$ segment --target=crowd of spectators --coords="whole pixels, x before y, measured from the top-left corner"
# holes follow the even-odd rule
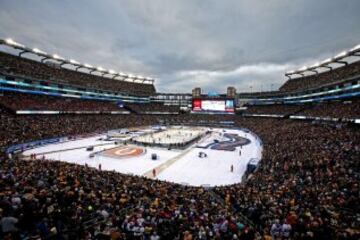
[[[349,64],[345,66],[342,66],[332,70],[317,74],[314,74],[307,76],[297,78],[288,80],[285,84],[280,87],[280,91],[284,92],[301,91],[312,88],[316,88],[325,85],[338,82],[356,76],[360,76],[360,61]]]
[[[356,98],[345,100],[327,101],[315,103],[310,103],[294,105],[279,104],[263,105],[248,105],[246,110],[243,111],[244,114],[257,114],[280,115],[294,115],[310,117],[331,118],[337,118],[360,119],[360,99]]]
[[[155,88],[153,84],[146,84],[115,80],[111,78],[90,74],[84,72],[76,71],[56,66],[25,58],[20,57],[10,54],[4,52],[0,52],[0,62],[1,68],[6,74],[25,77],[26,78],[30,77],[36,79],[59,84],[75,86],[82,88],[120,92],[135,95],[151,95],[155,93]]]
[[[339,125],[335,126],[310,123],[299,121],[252,118],[244,118],[235,115],[223,116],[196,115],[162,116],[135,115],[123,116],[14,116],[2,109],[0,128],[2,146],[25,141],[56,136],[64,136],[88,133],[123,127],[146,125],[170,119],[178,122],[209,121],[233,120],[237,126],[249,128],[261,137],[264,145],[263,157],[258,169],[245,183],[211,189],[185,186],[99,170],[67,163],[43,160],[11,160],[2,157],[0,168],[0,222],[2,229],[1,238],[14,239],[22,237],[45,238],[51,236],[84,239],[275,239],[359,239],[359,202],[360,132],[357,126]]]
[[[128,176],[113,172],[102,172],[98,170],[66,163],[46,161],[3,161],[1,167],[1,183],[4,190],[0,203],[3,210],[3,220],[9,221],[11,216],[12,227],[12,238],[19,232],[31,236],[40,236],[44,238],[52,234],[68,232],[69,239],[76,239],[74,235],[78,235],[80,239],[135,239],[225,239],[234,239],[233,235],[253,236],[254,232],[245,226],[212,196],[210,192],[200,188],[189,187],[137,177]],[[93,220],[94,216],[100,217],[101,224],[97,224],[97,219]],[[84,224],[84,222],[93,222],[93,224]]]
[[[3,92],[0,96],[0,105],[14,111],[21,110],[46,111],[74,112],[79,111],[90,113],[93,112],[112,112],[128,110],[139,114],[154,113],[180,113],[179,106],[169,106],[162,103],[125,103],[126,108],[120,106],[114,101],[105,101],[58,97],[46,95],[38,95],[21,93],[7,92]],[[326,118],[330,117],[337,118],[345,118],[360,119],[360,101],[357,99],[350,99],[352,100],[340,101],[321,102],[312,104],[304,104],[292,105],[282,104],[260,105],[248,105],[246,110],[242,111],[245,114],[286,115],[292,114],[313,117],[319,117]]]
[[[360,119],[360,99],[354,99],[346,101],[341,101],[323,102],[312,105],[308,107],[303,111],[302,111],[296,114],[310,117],[333,118],[343,118],[356,119]]]
[[[119,105],[116,101],[109,101],[93,100],[73,98],[67,97],[68,98],[46,95],[40,95],[12,92],[3,92],[0,96],[0,105],[8,109],[15,111],[21,110],[44,111],[57,111],[69,113],[77,112],[90,113],[103,113],[123,111],[131,111],[138,114],[165,113],[178,114],[180,110],[178,106],[173,106],[165,105],[162,103],[125,103],[125,108],[123,104]]]
[[[295,239],[356,239],[359,235],[359,177],[360,164],[357,160],[360,156],[360,133],[358,128],[323,125],[316,125],[311,123],[286,120],[258,119],[238,119],[237,124],[253,130],[260,136],[264,143],[264,149],[262,161],[259,169],[245,185],[237,185],[219,189],[219,193],[224,196],[224,192],[230,195],[231,202],[257,225],[264,226],[263,231],[281,239],[288,239],[287,232],[283,233],[281,229],[291,227],[291,236]],[[355,237],[355,228],[357,232]]]
[[[298,112],[307,107],[303,105],[293,105],[277,104],[273,104],[271,105],[248,105],[246,110],[243,112],[246,114],[257,114],[276,115],[287,115],[292,114],[296,112]]]
[[[140,104],[130,103],[126,103],[125,106],[129,109],[136,113],[141,114],[152,113],[156,112],[161,113],[179,113],[179,110],[180,112],[179,106],[165,105],[162,103],[144,103]]]
[[[280,97],[284,96],[284,92],[281,92],[276,90],[274,91],[270,91],[252,92],[244,92],[238,93],[238,97],[242,99],[253,98],[259,98],[264,97],[262,98],[271,97]]]
[[[0,105],[8,108],[14,111],[20,110],[47,111],[63,111],[67,112],[82,111],[90,112],[99,111],[103,112],[118,111],[122,111],[125,109],[120,107],[113,101],[85,100],[87,99],[70,98],[58,97],[46,95],[39,95],[19,93],[9,92],[3,92],[0,96]]]
[[[55,137],[69,136],[104,131],[111,129],[117,129],[126,127],[155,124],[157,120],[156,117],[144,117],[140,115],[132,115],[128,114],[120,115],[74,115],[70,114],[66,115],[15,115],[0,106],[1,115],[0,116],[0,148],[8,145]]]

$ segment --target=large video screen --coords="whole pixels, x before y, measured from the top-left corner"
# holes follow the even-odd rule
[[[234,112],[234,102],[235,101],[226,99],[227,100],[208,100],[198,99],[194,99],[192,103],[192,110],[196,112],[202,111],[213,112]]]

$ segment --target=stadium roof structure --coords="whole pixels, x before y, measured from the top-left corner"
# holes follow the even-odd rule
[[[314,65],[308,67],[306,66],[301,67],[300,69],[287,72],[284,74],[290,79],[291,79],[293,75],[298,75],[305,76],[304,73],[306,72],[314,74],[319,74],[318,69],[322,68],[326,68],[331,71],[333,67],[329,65],[334,64],[341,64],[348,65],[348,61],[345,60],[345,58],[356,56],[360,57],[360,44],[346,51],[344,51],[331,58],[325,59],[324,61],[315,63]]]
[[[30,48],[13,40],[9,38],[7,39],[0,39],[0,45],[5,45],[10,47],[14,49],[20,50],[19,57],[26,53],[34,54],[42,58],[41,62],[48,60],[52,60],[60,63],[60,66],[67,65],[71,65],[76,67],[75,72],[82,68],[89,70],[88,74],[92,74],[95,72],[101,73],[104,78],[106,74],[110,76],[109,78],[118,80],[117,77],[121,77],[121,81],[149,84],[154,84],[155,79],[150,77],[145,77],[138,75],[129,74],[129,73],[118,72],[110,69],[108,70],[100,66],[96,67],[86,63],[80,63],[75,60],[71,59],[66,59],[62,57],[57,54],[50,54],[37,48]]]

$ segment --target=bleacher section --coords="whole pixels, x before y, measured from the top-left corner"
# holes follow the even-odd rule
[[[4,52],[0,52],[0,73],[11,75],[19,76],[41,80],[45,82],[75,86],[84,89],[96,89],[106,91],[117,92],[139,96],[148,96],[155,93],[155,88],[153,84],[146,84],[123,81],[116,80],[109,78],[90,74],[73,70],[62,68],[58,65],[42,63],[37,61],[12,55]]]
[[[338,67],[328,71],[297,78],[290,79],[283,84],[278,91],[252,92],[251,93],[247,92],[239,93],[238,96],[241,102],[251,101],[256,103],[254,104],[266,104],[283,103],[287,104],[292,103],[300,103],[322,101],[335,100],[341,98],[345,100],[350,98],[359,97],[360,87],[360,60],[347,65]]]
[[[245,110],[241,113],[243,116],[262,117],[276,117],[280,118],[292,116],[298,116],[305,117],[309,119],[324,119],[322,120],[331,119],[350,119],[354,120],[356,119],[360,119],[360,100],[357,98],[344,101],[330,101],[326,102],[310,103],[294,105],[277,104],[269,105],[248,105]]]
[[[179,114],[180,108],[179,110],[179,106],[173,106],[165,105],[162,103],[144,103],[140,104],[132,103],[126,103],[125,106],[130,110],[135,113],[140,114]]]
[[[136,239],[133,234],[150,239],[151,231],[139,231],[140,228],[156,229],[161,239],[177,239],[184,229],[198,236],[206,227],[210,233],[217,232],[218,239],[255,239],[256,231],[265,236],[274,225],[284,222],[295,239],[356,239],[359,207],[358,202],[359,189],[358,178],[359,141],[360,133],[356,127],[348,126],[336,127],[299,121],[256,118],[243,118],[236,115],[221,116],[183,114],[178,116],[161,116],[162,120],[171,119],[180,122],[194,121],[199,122],[233,120],[238,127],[245,127],[257,133],[264,143],[263,158],[259,167],[245,183],[213,188],[192,187],[107,171],[102,171],[86,166],[81,166],[64,162],[41,160],[10,160],[4,156],[0,156],[1,160],[0,170],[3,190],[0,199],[2,203],[3,221],[10,215],[19,223],[16,234],[29,238],[39,239],[38,235],[43,234],[46,238],[75,239],[92,234],[99,239],[107,239],[116,234],[124,237],[115,239]],[[158,120],[156,116],[143,115],[107,116],[95,115],[17,116],[0,109],[0,147],[33,140],[92,133],[117,128],[155,124]],[[85,228],[84,219],[93,221],[90,230]],[[36,234],[39,229],[46,229],[45,233]],[[131,222],[138,223],[140,227],[132,226]],[[139,199],[145,203],[139,206]],[[111,230],[96,231],[102,228]],[[340,236],[356,236],[351,238]],[[312,236],[307,238],[300,236]]]
[[[347,65],[339,67],[335,69],[321,73],[288,80],[280,88],[280,92],[284,92],[303,91],[308,89],[322,87],[320,86],[327,85],[337,83],[342,81],[356,76],[360,76],[360,61],[358,61]]]
[[[295,112],[302,111],[300,110],[304,109],[304,105],[249,105],[246,110],[245,113],[250,114],[256,114],[275,115],[285,115],[292,114]]]
[[[268,105],[248,105],[242,113],[245,116],[262,116],[267,117],[272,116],[283,117],[291,115],[302,116],[317,118],[329,118],[360,119],[360,103],[359,99],[354,99],[346,101],[335,101],[312,103],[293,105],[280,104]]]
[[[360,119],[360,100],[358,99],[352,99],[354,100],[345,101],[325,102],[314,104],[311,105],[304,110],[295,114],[298,115],[310,117],[333,118],[343,118],[356,119]]]
[[[128,112],[123,108],[118,106],[116,102],[110,101],[101,101],[91,100],[72,98],[56,97],[44,95],[39,95],[29,94],[10,92],[5,92],[0,95],[0,105],[15,112],[23,111],[36,111],[37,113],[51,111],[58,111],[62,113],[75,113],[73,112],[82,113],[115,113]]]

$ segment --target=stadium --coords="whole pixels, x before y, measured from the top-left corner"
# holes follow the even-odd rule
[[[129,71],[109,69],[105,66],[126,60],[103,57],[102,53],[108,46],[80,54],[87,45],[79,40],[78,51],[67,47],[73,42],[54,46],[24,30],[22,34],[0,32],[0,55],[0,239],[185,239],[360,239],[360,32],[348,31],[349,38],[331,38],[330,51],[315,44],[314,48],[321,49],[310,58],[303,58],[298,50],[286,52],[304,61],[290,65],[288,58],[283,59],[287,66],[278,78],[281,83],[278,88],[265,79],[261,86],[250,85],[244,92],[243,82],[236,75],[234,82],[227,82],[238,70],[229,73],[216,85],[221,71],[215,70],[205,74],[205,70],[182,70],[175,76],[190,77],[182,89],[181,84],[163,91],[177,82],[159,78],[145,66],[134,60],[129,61]],[[83,57],[87,63],[75,60],[61,53],[70,49],[74,55]],[[182,65],[178,62],[166,64],[169,60],[167,55],[162,65],[176,69]],[[140,34],[138,28],[131,28],[123,34]],[[360,10],[360,5],[355,3],[349,9]],[[4,9],[20,9],[4,3]],[[208,83],[200,75],[215,79]],[[143,74],[133,74],[134,70],[144,70]],[[62,37],[54,37],[59,44],[63,41]],[[268,74],[278,67],[273,63]],[[218,6],[215,11],[226,15]],[[135,57],[138,49],[130,48]],[[102,9],[102,3],[96,3],[96,8]],[[0,9],[0,19],[6,14]],[[265,84],[272,86],[263,92]],[[196,37],[199,32],[191,31]],[[5,28],[6,22],[0,23]]]

